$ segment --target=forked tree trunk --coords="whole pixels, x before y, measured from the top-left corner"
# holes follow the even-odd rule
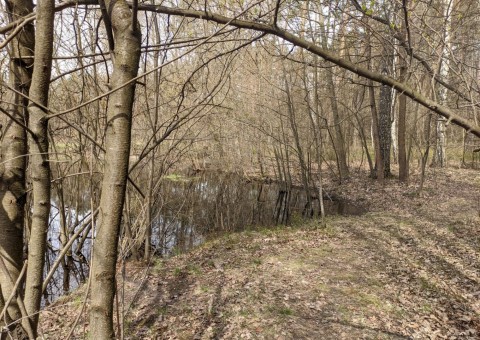
[[[91,282],[90,332],[88,336],[92,339],[100,339],[105,340],[114,338],[113,316],[113,306],[116,287],[115,280],[118,241],[127,180],[130,148],[132,111],[136,83],[132,83],[114,92],[108,99],[105,166],[100,203],[99,221],[93,251]],[[127,3],[123,0],[106,0],[105,4],[110,15],[114,36],[114,55],[113,74],[111,80],[112,87],[117,88],[136,77],[139,64],[141,39],[139,30]]]
[[[42,0],[37,3],[37,21],[35,37],[35,55],[32,82],[29,93],[30,101],[28,105],[29,117],[29,126],[33,133],[29,138],[30,167],[32,184],[33,208],[30,235],[28,243],[28,264],[25,287],[25,306],[35,333],[37,327],[42,295],[42,287],[45,255],[46,251],[46,239],[49,221],[50,203],[50,170],[48,152],[48,127],[47,112],[42,108],[48,106],[48,96],[52,61],[55,0]]]
[[[12,117],[6,120],[1,128],[0,167],[0,257],[4,260],[8,273],[0,269],[0,300],[7,301],[12,292],[13,287],[22,267],[23,257],[23,240],[25,193],[25,180],[27,141],[26,129],[21,125],[26,125],[28,118],[26,107],[28,103],[25,98],[12,91],[8,91],[6,101],[7,105],[1,107]],[[13,38],[10,43],[9,82],[10,87],[26,95],[29,89],[33,59],[31,58],[34,50],[34,29],[33,24],[27,24],[18,35]],[[7,11],[11,22],[27,15],[33,11],[33,4],[31,0],[11,0],[6,2]],[[13,299],[7,310],[6,321],[15,321],[22,316],[16,299]],[[23,338],[18,329],[11,333],[17,338]],[[5,326],[3,317],[0,321],[0,327]]]

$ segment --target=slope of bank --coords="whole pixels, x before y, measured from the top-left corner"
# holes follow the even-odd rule
[[[369,212],[361,216],[334,216],[328,218],[326,229],[319,229],[316,220],[299,223],[292,226],[230,234],[209,242],[189,253],[165,260],[157,259],[149,267],[136,263],[127,263],[124,273],[119,269],[119,316],[124,312],[123,331],[125,339],[455,339],[478,339],[480,333],[480,172],[471,170],[439,170],[430,177],[423,192],[418,197],[415,185],[402,185],[392,180],[383,186],[361,175],[336,189],[337,194],[369,207]],[[84,291],[80,290],[49,307],[42,315],[42,329],[46,339],[63,339],[83,306]],[[74,338],[83,338],[88,331],[88,323],[82,315],[74,332]]]

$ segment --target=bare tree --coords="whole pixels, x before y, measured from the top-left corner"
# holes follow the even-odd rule
[[[25,304],[35,332],[38,324],[38,313],[41,304],[43,276],[46,247],[46,239],[49,222],[51,186],[50,181],[50,176],[47,109],[52,60],[54,21],[54,0],[45,0],[37,5],[37,20],[35,36],[35,55],[32,82],[29,93],[30,100],[28,105],[29,117],[29,126],[33,133],[29,137],[29,147],[32,184],[33,206],[31,228],[28,243],[28,265],[25,286]]]
[[[23,265],[23,246],[24,212],[26,199],[25,182],[27,143],[27,131],[26,127],[28,120],[26,96],[30,86],[34,47],[34,28],[32,23],[27,23],[21,32],[14,36],[10,42],[9,81],[10,89],[7,93],[7,97],[0,107],[1,111],[5,114],[8,120],[2,123],[0,159],[0,197],[2,203],[0,209],[0,260],[6,264],[0,270],[0,305],[2,309],[8,307],[6,311],[6,318],[1,318],[0,325],[5,326],[4,321],[15,321],[21,318],[22,314],[16,298],[10,299],[12,294],[16,297],[17,292],[13,291],[14,285],[18,278]],[[11,23],[32,13],[33,9],[33,1],[25,0],[5,1],[9,19]],[[20,338],[24,337],[20,331],[14,331],[15,337]],[[10,300],[8,306],[3,305]],[[16,322],[13,327],[19,326]],[[20,300],[21,295],[17,295]]]
[[[115,1],[107,0],[104,5],[108,8],[109,18],[112,26],[114,47],[113,51],[114,59],[111,87],[120,89],[110,95],[108,104],[107,121],[105,165],[100,204],[99,218],[93,252],[91,280],[90,339],[111,339],[115,338],[113,323],[113,306],[116,289],[115,277],[119,235],[127,181],[130,150],[132,110],[136,83],[131,81],[136,77],[139,65],[141,36],[138,26],[136,8],[132,12],[125,0]]]

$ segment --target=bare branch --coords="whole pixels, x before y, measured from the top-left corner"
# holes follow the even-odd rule
[[[463,128],[480,138],[480,127],[466,119],[456,114],[448,108],[428,98],[408,85],[388,76],[372,71],[341,58],[317,45],[280,28],[260,23],[232,18],[208,12],[145,4],[140,4],[138,9],[154,12],[200,19],[241,28],[258,31],[274,35],[285,40],[318,56],[358,75],[364,77],[391,87],[441,116],[450,120],[455,124]]]

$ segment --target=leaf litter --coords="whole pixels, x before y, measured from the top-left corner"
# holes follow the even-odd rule
[[[327,186],[337,195],[368,206],[369,212],[361,216],[332,216],[327,218],[327,228],[321,230],[318,221],[306,221],[300,225],[229,234],[210,241],[188,253],[167,259],[157,259],[149,266],[134,262],[127,263],[124,277],[119,271],[118,284],[122,303],[118,303],[119,315],[123,310],[123,331],[125,339],[480,339],[480,173],[474,170],[458,169],[437,169],[426,181],[424,190],[418,195],[415,176],[408,186],[391,179],[383,185],[366,177],[364,173],[354,174],[348,183]],[[45,339],[61,339],[67,334],[73,321],[81,308],[81,298],[84,294],[84,288],[50,306],[41,314],[41,330]],[[83,339],[88,331],[88,320],[83,314],[72,338]]]

